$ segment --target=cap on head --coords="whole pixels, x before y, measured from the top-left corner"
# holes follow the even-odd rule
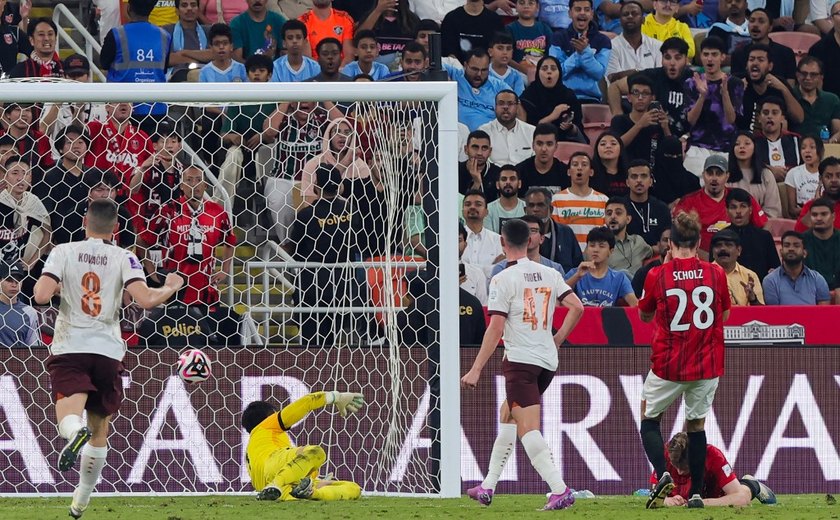
[[[712,236],[711,243],[711,247],[713,247],[719,242],[733,242],[737,247],[741,245],[740,237],[737,232],[731,229],[724,229],[719,231]]]
[[[715,154],[710,156],[705,160],[704,165],[704,172],[712,168],[716,168],[724,172],[728,171],[728,158],[724,156]]]
[[[90,63],[86,56],[79,54],[73,54],[64,60],[63,67],[65,74],[81,74],[90,73]]]
[[[26,275],[25,271],[22,267],[19,262],[9,264],[5,262],[0,262],[0,280],[5,280],[11,278],[20,281],[24,279]]]

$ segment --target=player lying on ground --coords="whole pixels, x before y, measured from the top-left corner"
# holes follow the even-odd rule
[[[750,475],[746,475],[739,480],[723,453],[714,446],[707,444],[704,479],[701,494],[705,506],[748,506],[753,498],[764,504],[776,504],[776,496],[770,488]],[[673,437],[667,445],[665,453],[668,471],[672,477],[675,486],[670,496],[657,498],[651,507],[685,506],[690,496],[692,482],[688,460],[688,435],[683,431]],[[652,483],[657,484],[655,472],[652,476]]]
[[[282,408],[279,412],[272,404],[265,401],[256,401],[249,404],[243,412],[242,425],[250,435],[246,453],[246,463],[253,487],[258,491],[258,500],[279,500],[308,499],[332,501],[358,499],[361,493],[360,485],[349,481],[322,480],[317,478],[319,469],[327,459],[323,447],[315,445],[292,447],[287,431],[310,412],[334,404],[342,417],[358,411],[364,404],[364,397],[358,393],[332,391],[326,392],[322,391],[309,394]]]

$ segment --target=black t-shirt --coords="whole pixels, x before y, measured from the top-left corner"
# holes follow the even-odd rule
[[[354,221],[358,224],[358,215],[354,215],[348,207],[346,200],[337,197],[333,199],[322,198],[315,201],[313,205],[305,207],[298,213],[290,234],[289,240],[295,247],[294,256],[297,260],[329,263],[351,260],[355,249],[355,230],[361,229],[358,225],[354,225]]]
[[[442,52],[444,56],[454,55],[459,61],[463,61],[466,53],[472,49],[479,48],[488,49],[493,33],[505,30],[501,16],[485,8],[478,16],[469,15],[462,6],[449,12],[444,18],[441,25],[442,43]]]
[[[630,215],[632,218],[627,227],[627,233],[642,236],[646,243],[652,246],[658,242],[663,230],[671,228],[671,214],[667,205],[654,197],[649,196],[647,202],[643,203],[632,202],[628,197],[627,201],[630,207]]]
[[[654,86],[653,93],[656,100],[660,102],[663,108],[669,116],[672,135],[680,136],[687,132],[690,128],[685,118],[684,109],[686,101],[685,90],[685,81],[693,75],[690,67],[686,67],[681,77],[676,80],[670,80],[662,66],[645,70],[640,72],[652,81]]]
[[[20,53],[29,56],[33,49],[25,32],[21,31],[17,25],[20,16],[10,12],[13,4],[7,3],[2,15],[2,22],[0,22],[0,74],[6,73],[10,73],[17,63],[17,55]]]
[[[722,29],[719,25],[714,25],[708,33],[708,36],[715,36],[719,38],[723,41],[728,54],[732,54],[737,50],[745,47],[750,44],[752,40],[749,36],[743,36],[733,31],[727,31]]]
[[[498,198],[498,191],[496,187],[496,182],[499,178],[500,168],[488,162],[486,166],[482,180],[484,184],[482,188],[488,204]],[[459,193],[464,194],[469,190],[472,185],[472,178],[467,168],[467,161],[459,163]]]
[[[619,167],[619,171],[614,174],[598,173],[597,171],[594,176],[590,178],[590,186],[597,191],[609,197],[624,197],[629,195],[629,188],[627,185],[627,170]]]
[[[53,224],[52,241],[55,245],[77,241],[83,241],[86,236],[83,221],[88,209],[89,201],[85,200],[74,207],[71,202],[58,205],[51,218]],[[124,206],[118,206],[118,246],[128,248],[135,246],[136,235],[130,214]]]
[[[655,267],[662,265],[662,261],[658,259],[641,266],[637,271],[631,281],[631,285],[637,298],[641,298],[644,287],[644,284],[648,273]]]
[[[756,92],[752,84],[749,82],[744,90],[743,99],[743,114],[736,116],[736,127],[742,130],[753,131],[756,129],[760,103],[766,98],[773,97],[784,100],[783,93],[779,90],[769,86],[763,94]]]
[[[535,157],[530,157],[516,165],[516,169],[519,174],[521,185],[519,196],[523,197],[529,188],[534,187],[556,187],[557,191],[568,188],[571,184],[571,180],[568,174],[568,166],[554,157],[551,168],[544,174],[538,172],[535,163]]]
[[[792,49],[784,45],[775,42],[771,40],[769,45],[770,49],[770,59],[773,64],[773,74],[780,79],[787,80],[795,79],[796,67],[796,60],[795,55]],[[748,55],[747,46],[743,46],[735,50],[731,56],[731,74],[735,76],[744,77],[746,74],[746,68]]]
[[[481,304],[477,298],[462,288],[459,288],[459,308],[460,342],[460,346],[480,346],[486,329],[486,323],[483,310]]]
[[[657,124],[653,124],[639,131],[634,140],[624,148],[625,155],[628,160],[639,159],[647,161],[651,165],[651,169],[655,165],[656,153],[660,141],[664,134],[661,126]],[[611,124],[611,129],[621,135],[629,131],[635,124],[630,115],[622,114],[613,117]]]
[[[375,33],[380,55],[386,55],[402,51],[406,44],[414,40],[413,35],[403,30],[401,25],[398,20],[390,21],[383,18],[374,27]],[[420,22],[414,14],[415,24]]]
[[[18,213],[15,208],[0,202],[0,261],[5,262],[8,266],[19,261],[25,248],[28,243],[31,232],[35,228],[40,227],[41,223],[33,219],[28,219],[28,222],[21,223],[17,221]]]
[[[335,9],[347,12],[354,20],[358,25],[365,20],[366,16],[377,5],[377,0],[333,0],[332,7]]]
[[[59,205],[76,204],[87,197],[89,188],[81,182],[84,174],[77,176],[68,172],[64,167],[59,164],[53,167],[45,173],[42,180],[33,183],[31,192],[40,198],[47,211],[51,213],[52,225],[56,229],[56,209]]]
[[[384,192],[377,189],[372,180],[369,178],[345,179],[342,184],[341,194],[347,201],[348,209],[357,215],[360,225],[364,232],[357,235],[356,239],[362,258],[368,258],[386,255],[389,251],[386,243],[385,226],[386,199]],[[401,213],[399,221],[394,223],[402,229],[403,217]],[[400,232],[399,237],[393,236],[395,240],[403,236]]]
[[[737,261],[742,265],[754,271],[762,281],[771,269],[780,268],[780,261],[773,237],[769,231],[750,225],[739,227],[733,225],[729,227],[740,235],[742,253]]]

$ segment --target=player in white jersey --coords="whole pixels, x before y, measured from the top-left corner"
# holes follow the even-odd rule
[[[61,300],[50,356],[46,362],[56,403],[56,414],[59,435],[68,441],[59,456],[58,469],[63,472],[71,468],[80,453],[82,461],[79,484],[75,490],[69,514],[78,519],[87,507],[91,493],[100,475],[107,456],[107,436],[111,416],[118,411],[123,396],[121,375],[125,344],[121,337],[119,319],[124,288],[142,308],[148,309],[165,302],[183,286],[184,280],[176,274],[169,274],[163,287],[154,289],[147,287],[142,266],[134,254],[110,243],[117,226],[117,205],[110,199],[92,201],[84,221],[88,240],[60,245],[53,249],[44,265],[42,273],[34,288],[34,299],[39,304],[46,304],[59,293]],[[85,409],[88,413],[86,425],[82,423],[81,415]]]
[[[527,259],[527,248],[530,240],[539,240],[542,235],[538,225],[533,230],[521,219],[505,221],[502,232],[502,243],[507,259],[507,267],[491,279],[488,298],[488,312],[491,317],[479,352],[470,371],[460,379],[463,388],[475,388],[483,369],[503,337],[505,342],[503,369],[505,378],[506,400],[501,406],[499,432],[493,446],[487,475],[482,484],[468,490],[468,495],[483,505],[490,505],[499,477],[514,447],[518,435],[534,468],[552,489],[544,510],[563,509],[574,504],[574,497],[554,465],[550,449],[540,431],[541,397],[551,382],[558,365],[557,350],[583,315],[583,305],[559,272]],[[554,336],[551,328],[555,307],[558,300],[568,309],[562,325]]]

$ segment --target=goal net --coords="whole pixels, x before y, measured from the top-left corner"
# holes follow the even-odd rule
[[[314,413],[290,431],[294,444],[321,444],[329,456],[321,473],[358,482],[367,493],[449,496],[460,495],[456,216],[457,141],[455,88],[453,83],[221,84],[88,85],[67,82],[2,82],[4,139],[13,145],[0,149],[7,192],[0,195],[0,211],[7,212],[3,261],[24,265],[21,301],[25,301],[46,254],[53,245],[84,238],[83,219],[89,199],[114,197],[122,214],[114,241],[138,253],[151,286],[173,271],[185,277],[187,286],[166,306],[146,312],[128,303],[122,313],[122,332],[129,345],[123,382],[125,400],[113,424],[108,463],[97,493],[212,493],[252,491],[243,461],[247,435],[240,425],[242,409],[251,401],[265,399],[281,406],[311,391],[336,389],[362,391],[368,404],[358,415],[344,419],[328,410]],[[35,334],[0,352],[0,391],[8,397],[0,406],[0,494],[68,493],[77,477],[56,472],[54,463],[63,444],[56,433],[49,381],[44,365],[58,307],[36,307]],[[213,378],[199,385],[184,384],[173,372],[179,352],[188,346],[202,347],[212,360]],[[22,163],[5,161],[18,154]]]

